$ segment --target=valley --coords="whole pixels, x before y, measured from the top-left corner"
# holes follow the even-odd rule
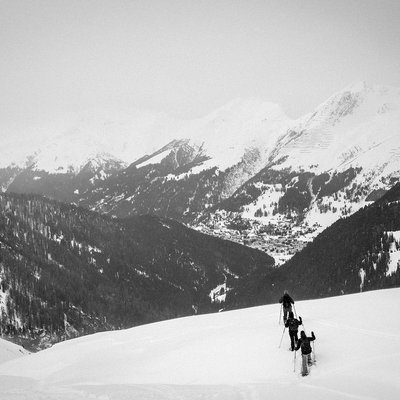
[[[9,163],[11,148],[1,147],[0,152],[6,153],[0,173],[2,218],[0,234],[1,326],[6,335],[34,342],[39,349],[60,340],[107,329],[119,329],[170,318],[239,308],[273,302],[285,287],[290,287],[299,298],[323,297],[398,285],[399,266],[397,256],[397,206],[381,205],[380,200],[392,195],[397,202],[396,189],[400,180],[400,90],[393,87],[372,86],[361,81],[334,94],[312,112],[296,120],[290,120],[275,104],[255,101],[236,100],[200,119],[189,121],[177,121],[160,115],[141,119],[139,115],[124,123],[83,120],[74,128],[39,142],[36,150],[26,149],[25,159]],[[147,137],[138,147],[130,133],[135,126]],[[313,291],[304,290],[307,281],[313,281]],[[348,257],[342,258],[337,249],[342,249]],[[353,235],[359,235],[364,240],[354,241]],[[18,154],[25,153],[21,145]]]

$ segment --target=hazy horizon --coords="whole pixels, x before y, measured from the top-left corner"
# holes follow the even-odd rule
[[[146,109],[185,119],[201,117],[235,98],[259,98],[279,104],[289,117],[296,118],[312,110],[332,94],[356,81],[364,80],[370,83],[400,86],[400,1],[353,0],[325,1],[257,1],[253,0],[187,1],[69,0],[4,1],[0,2],[0,42],[2,53],[0,64],[0,121],[3,137],[22,129],[56,125],[56,121],[68,121],[72,116],[92,110],[124,111]]]

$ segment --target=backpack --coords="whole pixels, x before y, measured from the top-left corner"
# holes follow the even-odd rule
[[[291,304],[290,297],[288,295],[284,295],[283,298],[283,307],[286,308],[291,308]]]
[[[309,339],[307,338],[302,338],[301,341],[302,341],[301,346],[302,354],[310,354],[312,351]]]

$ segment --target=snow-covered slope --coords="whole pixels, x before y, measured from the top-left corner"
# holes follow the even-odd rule
[[[197,144],[203,144],[210,159],[206,165],[210,167],[217,166],[221,171],[239,162],[248,148],[256,148],[261,151],[263,165],[267,160],[267,156],[272,149],[276,141],[288,128],[292,122],[277,104],[262,101],[255,99],[236,99],[201,119],[191,122],[189,130],[186,126],[180,134],[185,138],[185,134]]]
[[[22,356],[30,354],[27,350],[20,346],[10,342],[3,339],[0,339],[0,364],[8,361],[22,357]]]
[[[281,168],[290,167],[294,169],[313,169],[319,172],[323,172],[333,169],[341,171],[357,166],[370,170],[377,167],[387,174],[400,170],[400,89],[393,87],[372,86],[364,82],[358,82],[333,95],[312,113],[303,117],[293,125],[285,136],[281,138],[274,152],[274,160],[287,156],[286,161],[281,164]]]
[[[101,333],[61,343],[48,350],[0,365],[0,399],[90,399],[158,399],[173,400],[216,399],[220,400],[245,399],[343,399],[397,399],[400,393],[400,366],[398,362],[400,339],[400,319],[387,314],[400,299],[400,289],[391,289],[352,295],[296,303],[296,310],[302,316],[307,333],[312,330],[316,333],[315,352],[317,364],[311,367],[310,376],[300,377],[300,355],[294,361],[294,353],[288,351],[289,339],[285,331],[280,349],[279,344],[283,331],[282,325],[278,325],[279,304],[217,314],[197,316],[142,326],[127,330]]]

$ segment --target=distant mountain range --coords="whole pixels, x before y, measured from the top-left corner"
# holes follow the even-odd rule
[[[284,289],[289,289],[295,300],[331,296],[400,285],[400,183],[379,200],[348,217],[339,220],[316,237],[314,241],[279,268],[274,267],[274,260],[263,252],[194,231],[173,220],[148,215],[121,219],[110,218],[78,207],[30,195],[4,194],[0,196],[0,328],[4,337],[13,337],[35,349],[45,347],[57,341],[93,332],[131,326],[175,317],[276,302]]]
[[[284,288],[292,288],[297,297],[316,297],[397,285],[398,208],[396,193],[400,179],[400,88],[370,86],[361,81],[333,95],[311,113],[296,120],[289,119],[277,105],[256,100],[237,99],[203,118],[190,121],[177,121],[165,115],[139,112],[117,119],[86,116],[63,132],[48,132],[37,138],[27,137],[25,142],[9,140],[0,149],[0,182],[3,208],[2,243],[3,270],[9,273],[3,293],[14,283],[13,295],[3,297],[3,310],[20,287],[15,270],[23,273],[28,293],[15,295],[22,309],[30,308],[28,298],[35,298],[35,322],[23,322],[36,329],[46,325],[46,332],[60,332],[70,323],[78,332],[128,325],[226,307],[237,307],[275,301]],[[1,323],[5,330],[14,329],[21,318],[21,311],[8,311]],[[80,297],[66,303],[49,300],[49,293],[59,299],[69,298],[76,284]],[[38,284],[34,272],[41,268],[46,271]],[[114,273],[125,274],[123,291]],[[74,282],[74,286],[61,285],[62,281]],[[108,259],[116,261],[110,271]],[[153,245],[155,240],[160,243],[161,249]],[[255,253],[249,246],[263,251]],[[226,298],[226,305],[217,304]],[[107,312],[100,311],[105,303]]]
[[[297,120],[290,120],[277,105],[254,100],[237,99],[203,118],[191,121],[178,121],[161,114],[139,113],[117,122],[85,119],[64,133],[43,139],[34,151],[27,149],[24,161],[11,163],[12,145],[2,147],[4,168],[0,169],[0,184],[4,191],[38,194],[121,218],[137,215],[152,214],[175,219],[205,233],[230,239],[269,252],[279,265],[289,259],[324,229],[340,218],[352,214],[381,196],[400,179],[400,89],[368,85],[361,81],[335,94],[309,114]],[[16,154],[24,154],[21,148]]]

